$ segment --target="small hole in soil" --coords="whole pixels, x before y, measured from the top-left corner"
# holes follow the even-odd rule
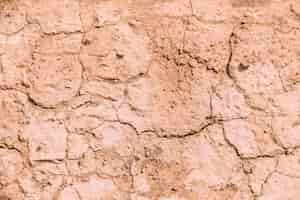
[[[39,145],[36,149],[37,152],[41,151],[42,149],[41,145],[40,147]],[[0,198],[0,200],[1,200],[1,199]]]
[[[248,68],[251,66],[247,65],[246,65],[242,63],[240,63],[238,67],[238,71],[241,72],[248,70]]]
[[[86,46],[91,44],[91,41],[87,39],[84,39],[82,42],[82,44]]]
[[[116,57],[119,59],[125,58],[124,57],[124,55],[119,53],[116,53]]]

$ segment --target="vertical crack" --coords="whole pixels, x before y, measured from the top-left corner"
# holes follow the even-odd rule
[[[222,131],[223,137],[226,143],[234,150],[236,154],[240,159],[241,160],[243,160],[242,156],[239,151],[237,147],[229,140],[226,134],[225,128],[224,126],[224,122],[221,123],[222,129]]]
[[[233,53],[233,47],[232,40],[235,35],[234,32],[234,30],[233,30],[230,35],[229,38],[228,42],[229,48],[229,54],[227,62],[225,68],[227,76],[231,79],[235,79],[234,78],[231,71],[231,64]]]
[[[271,171],[266,177],[260,187],[260,191],[258,195],[255,196],[255,200],[259,197],[263,195],[264,188],[265,186],[273,175],[273,174],[277,172],[277,168],[279,164],[279,160],[277,159],[276,158],[276,163],[274,168],[275,169]]]
[[[191,11],[191,15],[194,16],[194,9],[192,0],[189,0],[189,3]]]

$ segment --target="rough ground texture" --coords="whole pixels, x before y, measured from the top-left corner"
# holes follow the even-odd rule
[[[300,2],[295,0],[0,0],[0,200],[299,200],[300,196]]]

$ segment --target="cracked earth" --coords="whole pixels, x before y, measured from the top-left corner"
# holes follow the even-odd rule
[[[299,200],[300,196],[300,2],[295,0],[87,0],[0,0],[0,200]]]

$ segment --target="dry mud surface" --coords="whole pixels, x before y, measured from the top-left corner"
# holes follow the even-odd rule
[[[300,200],[300,1],[296,0],[0,0],[0,200]]]

